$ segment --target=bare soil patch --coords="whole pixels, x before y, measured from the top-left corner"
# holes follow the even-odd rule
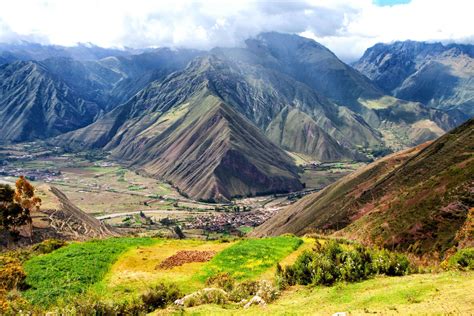
[[[208,251],[186,250],[182,250],[171,256],[167,258],[156,267],[156,269],[172,269],[173,267],[180,266],[186,263],[199,262],[206,262],[212,259],[216,252],[214,251]]]

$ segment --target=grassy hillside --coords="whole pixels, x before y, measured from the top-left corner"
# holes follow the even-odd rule
[[[248,309],[230,309],[215,305],[203,305],[185,310],[184,315],[331,315],[337,312],[345,312],[351,315],[373,314],[392,315],[413,315],[470,314],[474,313],[474,294],[468,290],[474,286],[474,272],[445,272],[437,274],[422,274],[399,277],[381,277],[357,283],[341,284],[331,287],[319,287],[311,288],[295,287],[284,293],[281,298],[265,307],[254,306]],[[156,315],[165,315],[169,312],[163,312]]]
[[[339,258],[347,262],[355,262],[372,265],[371,259],[353,256],[357,253],[374,255],[378,252],[349,242],[303,237],[282,236],[261,239],[245,239],[228,242],[216,241],[139,238],[115,238],[71,244],[47,254],[30,253],[31,258],[25,262],[26,281],[30,288],[10,292],[8,297],[0,287],[0,311],[6,302],[16,302],[12,315],[18,314],[19,309],[32,311],[39,314],[54,310],[69,314],[120,313],[142,315],[154,311],[154,315],[173,315],[177,313],[186,315],[255,314],[271,315],[330,314],[343,310],[352,314],[373,313],[391,314],[400,313],[470,313],[474,311],[473,296],[469,290],[474,284],[474,275],[472,271],[452,270],[439,273],[407,274],[416,270],[405,270],[400,277],[389,277],[373,274],[358,280],[337,281],[331,286],[279,286],[276,264],[280,264],[286,273],[291,266],[298,273],[312,273],[326,263],[313,261],[312,270],[300,265],[311,252],[315,261],[323,257],[329,259],[330,252],[324,253],[320,245],[328,245],[327,250],[339,243]],[[242,308],[241,298],[248,298],[256,294],[251,288],[257,286],[261,289],[261,284],[265,285],[260,295],[267,301],[267,305]],[[191,293],[206,293],[203,288],[215,288],[203,296],[204,301],[191,303],[182,307],[172,304],[175,299]],[[199,261],[183,256],[184,262],[172,260],[170,265],[162,266],[173,258],[177,259],[182,252],[212,253],[213,258]],[[218,276],[223,272],[229,273],[229,280],[235,283],[223,294],[223,285],[208,283],[209,278]],[[163,310],[146,304],[157,303],[170,288],[178,294],[173,300],[164,302],[169,306]],[[14,267],[8,260],[0,255],[0,281],[5,279],[5,271]],[[459,253],[450,260],[449,267],[456,267],[451,263],[462,257],[472,265],[472,249],[465,254]],[[357,267],[350,267],[342,263],[335,263],[340,270],[357,274]],[[16,257],[20,258],[26,254],[19,252]],[[224,295],[220,300],[216,294]],[[212,304],[217,299],[219,305]]]
[[[406,249],[419,254],[436,251],[442,253],[452,247],[472,245],[472,216],[467,216],[474,205],[472,197],[472,185],[474,178],[474,120],[471,120],[427,146],[422,146],[386,157],[340,180],[322,191],[304,198],[277,215],[251,233],[257,236],[290,233],[302,234],[312,231],[336,231],[340,235],[391,248]],[[457,234],[464,229],[468,229],[467,233]]]

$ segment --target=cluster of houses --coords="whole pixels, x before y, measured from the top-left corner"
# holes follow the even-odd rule
[[[226,213],[228,212],[210,214],[197,217],[192,221],[188,222],[183,225],[183,229],[201,229],[210,232],[221,232],[224,230],[236,230],[240,227],[244,226],[249,227],[255,227],[261,224],[277,212],[279,208],[269,208],[265,209],[261,208],[253,211]]]
[[[34,181],[38,181],[40,180],[46,182],[50,182],[57,178],[57,177],[61,176],[61,171],[53,169],[25,169],[18,167],[10,167],[8,165],[4,166],[0,166],[0,176],[5,177],[12,177],[16,178],[22,175],[26,177],[29,180]]]

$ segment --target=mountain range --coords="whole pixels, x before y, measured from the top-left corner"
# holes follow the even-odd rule
[[[354,67],[369,78],[386,93],[401,99],[420,102],[431,107],[450,111],[457,110],[464,112],[470,116],[474,115],[474,45],[430,43],[405,41],[391,44],[378,44],[368,49],[359,61],[355,63]]]
[[[55,47],[41,50],[37,46],[30,55],[13,50],[9,54],[2,52],[0,56],[9,56],[9,60],[0,66],[0,121],[5,122],[0,141],[25,141],[43,139],[70,150],[99,149],[109,151],[114,158],[140,171],[172,183],[184,194],[197,199],[226,202],[233,197],[299,190],[304,186],[299,179],[299,169],[287,152],[301,153],[317,161],[368,160],[373,153],[386,150],[398,150],[436,138],[463,122],[469,115],[460,110],[445,107],[433,108],[415,100],[403,100],[376,81],[339,60],[332,52],[317,42],[299,36],[269,32],[248,40],[242,48],[216,48],[209,51],[161,49],[138,51],[102,50],[96,47],[82,46],[80,51]]]

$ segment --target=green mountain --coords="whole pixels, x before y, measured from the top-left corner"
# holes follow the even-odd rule
[[[185,67],[190,60],[198,55],[199,51],[158,49],[143,54],[126,56],[114,56],[99,60],[78,60],[67,57],[52,57],[39,61],[14,61],[0,66],[0,119],[2,123],[0,142],[17,142],[48,138],[83,127],[93,122],[104,114],[127,100],[155,79],[162,79],[171,73]],[[45,49],[42,45],[38,49]]]
[[[325,231],[333,232],[337,235],[357,239],[365,243],[423,253],[436,251],[445,253],[450,247],[472,245],[474,241],[472,228],[474,200],[472,194],[474,179],[474,119],[467,122],[433,142],[400,152],[383,158],[345,177],[321,191],[305,197],[266,222],[252,233],[256,236],[277,235],[288,233],[300,235],[311,232]]]

